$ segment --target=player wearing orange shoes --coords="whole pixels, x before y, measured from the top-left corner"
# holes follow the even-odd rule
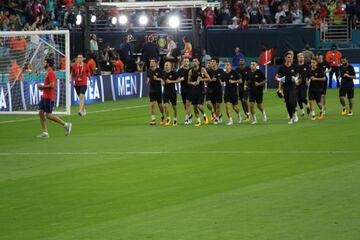
[[[320,110],[320,113],[318,119],[321,120],[324,118],[322,101],[323,87],[323,82],[327,80],[326,79],[324,72],[322,68],[318,66],[318,62],[316,58],[311,59],[311,67],[309,77],[310,81],[309,92],[310,110],[311,120],[316,120],[315,112],[314,108],[315,100]]]

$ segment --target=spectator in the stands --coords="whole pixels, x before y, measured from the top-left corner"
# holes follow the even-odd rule
[[[302,51],[302,53],[304,57],[305,64],[310,64],[312,59],[315,57],[314,53],[310,50],[310,46],[311,45],[307,44],[306,43],[304,51]]]
[[[74,9],[70,8],[67,8],[69,9],[65,12],[64,17],[63,23],[63,27],[68,28],[70,30],[72,30],[75,25],[76,18]]]
[[[145,64],[147,70],[148,69],[150,65],[150,59],[159,59],[160,53],[159,47],[158,45],[154,43],[154,38],[151,34],[149,37],[148,35],[148,41],[143,45],[142,50],[142,60]]]
[[[201,62],[202,66],[207,67],[208,67],[207,64],[208,66],[208,61],[211,60],[211,57],[208,53],[207,55],[206,49],[202,49],[201,54]]]
[[[296,4],[295,2],[294,7],[291,11],[292,21],[293,24],[302,24],[303,22],[303,15],[302,11],[299,7],[297,3]]]
[[[249,25],[249,21],[247,17],[244,17],[241,22],[239,28],[239,29],[244,30],[248,29]]]
[[[110,47],[111,46],[107,46],[103,51],[101,58],[101,75],[111,75],[113,69],[113,65],[111,59],[112,61],[112,53]]]
[[[73,0],[63,0],[64,4],[65,2],[66,7],[71,8],[69,7],[73,7],[74,3],[73,4]]]
[[[39,0],[34,0],[33,4],[32,5],[32,16],[33,20],[36,20],[39,15],[40,15],[41,11],[41,6],[39,2],[37,1]]]
[[[96,64],[95,57],[93,56],[94,55],[90,53],[88,56],[87,63],[89,67],[90,71],[90,73],[92,76],[97,74],[97,68],[96,70],[97,66]]]
[[[166,41],[167,39],[167,46],[166,51],[167,53],[166,58],[169,59],[174,59],[173,52],[177,47],[177,45],[174,40],[172,35],[168,35]]]
[[[228,26],[228,28],[234,30],[239,28],[240,22],[240,17],[239,19],[236,15],[234,18],[233,16],[232,23],[232,24]]]
[[[220,8],[218,16],[218,24],[221,25],[227,25],[231,22],[232,18],[230,14],[230,10],[228,4],[227,6],[227,2],[224,2],[222,7]]]
[[[262,12],[263,18],[262,24],[263,23],[268,24],[273,23],[271,12],[270,5],[268,2],[268,0],[265,0],[260,4],[259,9],[260,7],[260,12]]]
[[[90,51],[97,59],[98,53],[98,45],[97,38],[95,34],[91,34],[90,37]]]
[[[50,19],[54,19],[55,17],[55,0],[47,0],[45,1],[46,3],[46,11],[47,13],[50,17]]]
[[[181,52],[182,53],[184,57],[191,59],[192,59],[193,55],[193,52],[192,45],[188,37],[184,36],[183,38],[184,48]]]
[[[114,67],[113,73],[116,74],[118,74],[123,73],[124,69],[124,64],[120,59],[120,57],[116,54],[112,62],[112,63]]]
[[[257,2],[251,2],[251,7],[248,8],[248,9],[250,24],[260,24],[262,23],[262,19],[263,17]]]
[[[214,11],[213,12],[212,8],[208,7],[204,12],[204,23],[205,27],[211,26],[215,24],[215,16],[216,18]]]
[[[10,80],[8,81],[22,80],[22,70],[15,59],[14,59],[12,60],[11,61],[11,65],[8,78]]]
[[[344,20],[345,9],[341,2],[337,2],[336,4],[336,8],[333,10],[334,18],[334,22],[337,24],[342,24]]]
[[[277,24],[278,24],[282,23],[280,22],[282,17],[285,18],[286,16],[286,14],[283,8],[282,9],[282,5],[281,7],[279,4],[278,9],[275,15],[275,20]]]
[[[235,51],[235,54],[232,59],[232,64],[233,68],[237,68],[238,67],[240,63],[240,59],[246,58],[245,57],[245,55],[240,52],[240,48],[236,47],[234,51]]]
[[[127,36],[126,35],[123,39],[123,41],[120,45],[119,50],[121,52],[121,56],[124,61],[126,66],[127,62],[133,59],[133,55],[131,47],[129,41],[130,43],[130,38]]]

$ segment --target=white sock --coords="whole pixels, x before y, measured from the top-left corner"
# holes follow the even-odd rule
[[[205,114],[204,112],[203,117],[206,117],[206,113]]]
[[[257,121],[256,115],[252,115],[253,121]]]
[[[199,117],[197,118],[197,122],[200,122],[201,121]]]
[[[230,117],[229,120],[229,122],[233,122],[232,117]]]
[[[311,111],[311,116],[315,116],[315,111]]]
[[[177,121],[177,119],[178,118],[174,117],[174,121]]]
[[[151,115],[151,119],[154,120],[156,119],[155,115]]]

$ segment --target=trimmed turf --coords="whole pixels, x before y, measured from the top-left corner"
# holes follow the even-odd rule
[[[267,124],[262,124],[258,113],[259,124],[255,127],[248,124],[230,126],[203,126],[199,128],[181,125],[175,127],[149,126],[148,99],[139,99],[91,105],[87,106],[88,116],[81,118],[75,115],[64,118],[74,123],[71,137],[66,138],[61,127],[49,122],[50,139],[37,139],[41,126],[35,116],[0,116],[0,239],[122,239],[126,240],[149,239],[163,240],[176,239],[192,240],[245,239],[358,239],[360,220],[360,150],[358,146],[360,141],[359,115],[356,110],[360,103],[357,97],[355,104],[355,115],[351,117],[341,117],[336,90],[329,90],[327,115],[323,121],[310,121],[308,117],[301,118],[298,124],[288,126],[284,104],[271,91],[265,94],[265,104],[269,120]],[[183,117],[182,104],[179,119],[182,124]],[[358,89],[354,96],[360,96]]]

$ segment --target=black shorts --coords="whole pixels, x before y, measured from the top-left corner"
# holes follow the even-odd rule
[[[47,113],[52,113],[53,109],[54,101],[49,100],[51,99],[41,98],[40,102],[39,103],[39,110],[42,110]]]
[[[314,99],[317,103],[321,102],[322,96],[322,91],[318,89],[309,89],[309,99],[310,101],[314,101]]]
[[[161,102],[162,104],[162,93],[160,92],[150,92],[149,94],[150,102],[154,102],[155,101],[160,104]]]
[[[81,94],[85,95],[85,94],[87,90],[87,85],[83,85],[85,86],[75,86],[75,89],[78,96]]]
[[[190,95],[189,91],[182,91],[181,94],[183,104],[187,103],[185,102],[187,101],[191,101],[191,93]]]
[[[169,103],[170,103],[175,106],[176,106],[177,102],[177,96],[176,92],[164,92],[163,96],[163,100],[164,104]]]
[[[259,104],[263,102],[263,91],[249,91],[249,101],[252,102],[257,102],[255,103]]]
[[[196,91],[196,90],[192,92],[192,100],[191,98],[192,105],[203,105],[204,103],[204,95],[202,91]]]
[[[222,103],[223,101],[223,96],[222,91],[220,88],[219,90],[213,91],[213,93],[211,94],[210,101],[213,103],[211,104]]]
[[[239,91],[239,100],[243,101],[247,101],[249,97],[249,91],[247,90],[241,90],[243,91]]]
[[[348,99],[350,99],[354,98],[354,87],[341,87],[339,90],[339,97],[343,97],[347,96]]]
[[[212,104],[221,103],[222,103],[223,99],[222,89],[221,88],[219,89],[211,89],[209,92],[209,88],[207,93],[206,96],[206,101],[210,101]]]
[[[224,102],[227,103],[231,103],[233,105],[238,105],[238,96],[237,92],[225,92],[224,97]]]

